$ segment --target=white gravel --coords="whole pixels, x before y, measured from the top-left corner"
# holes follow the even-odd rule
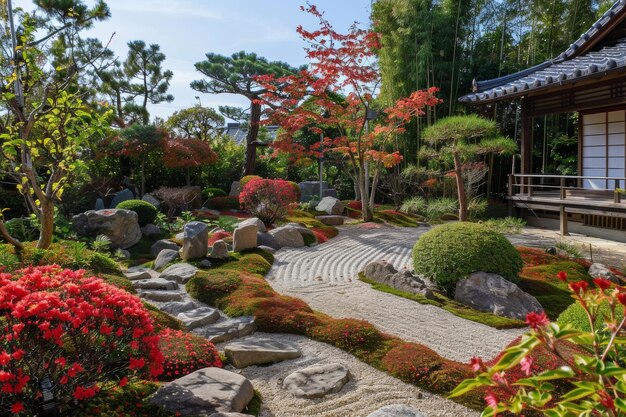
[[[357,274],[370,262],[383,259],[393,264],[398,269],[411,267],[411,250],[420,235],[429,228],[399,228],[378,225],[373,229],[365,229],[359,226],[341,226],[339,236],[324,244],[313,247],[280,249],[275,255],[276,260],[266,279],[276,291],[303,299],[313,308],[338,318],[354,318],[367,320],[385,333],[425,345],[447,358],[467,363],[473,355],[489,359],[496,355],[515,338],[524,333],[524,329],[498,330],[485,325],[463,319],[435,306],[423,305],[413,301],[372,289],[369,285],[358,280]]]
[[[326,344],[314,341],[302,336],[283,334],[268,334],[259,332],[240,340],[263,339],[270,339],[297,346],[303,353],[302,357],[263,367],[253,366],[242,369],[226,368],[248,378],[264,398],[260,417],[364,417],[383,406],[393,404],[405,404],[424,412],[429,417],[477,417],[479,413],[464,407],[440,396],[430,394],[361,362],[353,356],[339,349]],[[293,372],[315,364],[341,363],[349,369],[352,377],[340,392],[317,399],[297,398],[282,388],[283,379]],[[222,349],[224,345],[218,345],[218,349]]]

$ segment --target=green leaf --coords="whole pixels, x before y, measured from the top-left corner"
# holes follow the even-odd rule
[[[570,391],[561,397],[561,400],[566,401],[572,401],[576,400],[595,394],[596,390],[596,385],[586,382],[579,382],[575,384],[579,387]]]
[[[484,375],[479,376],[471,379],[467,379],[463,381],[450,393],[449,398],[453,398],[464,394],[476,388],[486,385],[491,385],[491,379]]]
[[[616,407],[619,411],[626,412],[626,400],[625,400],[621,398],[617,398],[613,400]]]
[[[495,366],[490,369],[497,372],[501,370],[508,369],[516,365],[529,353],[530,349],[516,347],[515,348],[507,349],[502,357]]]

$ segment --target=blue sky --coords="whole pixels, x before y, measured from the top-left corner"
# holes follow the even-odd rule
[[[164,67],[174,72],[174,78],[169,91],[176,97],[173,102],[150,107],[152,116],[166,117],[175,111],[198,103],[194,96],[199,96],[203,106],[216,107],[221,104],[242,105],[246,102],[231,95],[217,95],[200,94],[189,87],[190,81],[201,78],[201,74],[195,71],[194,63],[203,60],[207,51],[228,55],[241,50],[253,52],[270,60],[281,60],[295,66],[306,63],[303,49],[304,43],[296,33],[296,28],[300,23],[306,28],[315,28],[315,20],[299,9],[304,1],[290,0],[107,0],[113,16],[109,20],[98,24],[88,35],[106,42],[112,33],[116,33],[110,46],[123,61],[126,53],[126,42],[133,40],[143,40],[147,43],[158,43],[167,57]],[[338,30],[345,31],[355,20],[367,25],[369,17],[370,0],[319,0],[314,2]],[[24,5],[27,0],[14,0],[14,6]]]

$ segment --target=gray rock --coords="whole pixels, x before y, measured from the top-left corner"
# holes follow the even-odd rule
[[[147,224],[147,225],[141,228],[142,233],[146,236],[156,235],[161,233],[161,231],[159,227],[153,224]]]
[[[184,293],[177,291],[170,291],[150,290],[146,290],[148,291],[143,291],[139,293],[140,297],[148,300],[160,302],[181,301],[184,299]]]
[[[261,245],[256,248],[264,250],[272,254],[274,254],[276,251],[277,250],[273,248],[268,246]]]
[[[282,361],[299,357],[302,355],[299,349],[283,343],[271,340],[252,340],[230,343],[224,347],[224,352],[230,363],[237,368],[244,368],[249,366],[281,362]]]
[[[214,323],[220,318],[220,314],[217,310],[210,307],[200,307],[195,309],[179,313],[177,317],[188,329],[192,329],[206,325]]]
[[[188,311],[193,310],[200,307],[198,303],[194,301],[187,301],[185,302],[169,302],[159,307],[160,310],[166,313],[173,315],[177,315],[180,313]]]
[[[179,251],[170,249],[164,249],[159,252],[157,257],[154,262],[154,269],[158,270],[164,267],[171,262],[179,258]]]
[[[301,247],[305,246],[303,237],[302,236],[298,229],[292,226],[284,226],[274,229],[269,232],[270,234],[276,241],[280,247]]]
[[[130,270],[123,274],[131,281],[138,280],[144,280],[153,278],[153,276],[152,272],[155,272],[155,275],[159,275],[156,272],[146,268],[139,268],[141,269]]]
[[[338,198],[338,194],[336,190],[334,188],[331,188],[323,190],[323,194],[322,197],[329,197]]]
[[[210,341],[216,343],[225,342],[248,335],[256,331],[256,325],[254,317],[248,316],[241,316],[224,321],[201,329],[197,329],[197,332],[202,335]]]
[[[317,239],[314,234],[312,230],[308,229],[307,227],[297,223],[289,223],[284,226],[291,227],[292,227],[298,230],[298,232],[302,235],[304,240],[306,241],[314,242],[315,245],[317,243]],[[308,235],[309,239],[305,240]]]
[[[142,198],[142,200],[147,202],[153,205],[158,211],[161,207],[161,204],[159,200],[155,198],[152,194],[148,193],[146,193]]]
[[[234,181],[231,185],[229,196],[238,196],[240,193],[241,189],[240,182],[238,181]]]
[[[151,255],[155,256],[156,257],[162,250],[167,249],[174,250],[178,252],[180,248],[178,244],[169,240],[165,239],[163,239],[156,241],[151,247]]]
[[[184,260],[188,260],[194,258],[204,257],[207,255],[208,247],[208,224],[201,222],[195,221],[185,224],[183,232],[183,245],[181,251],[181,258]]]
[[[255,217],[247,219],[246,219],[241,222],[237,225],[238,228],[250,225],[256,225],[258,229],[258,233],[259,232],[263,233],[266,232],[266,227],[264,223],[259,218]]]
[[[105,209],[106,208],[104,202],[102,198],[97,198],[95,205],[95,209],[96,211]]]
[[[175,282],[159,278],[150,279],[134,281],[132,284],[135,289],[150,290],[174,290],[178,289],[178,284]]]
[[[110,206],[111,208],[115,208],[121,203],[125,201],[132,200],[136,197],[134,195],[133,193],[130,189],[127,188],[115,193]]]
[[[543,308],[536,298],[526,293],[513,283],[506,280],[497,274],[481,272],[475,272],[457,283],[455,293],[455,299],[456,301],[469,306],[477,310],[493,313],[493,314],[523,320],[529,312],[542,312]]]
[[[435,297],[433,292],[426,284],[426,283],[419,278],[414,276],[410,271],[404,270],[392,275],[386,280],[385,284],[398,290],[414,294],[422,295],[428,299],[434,299]]]
[[[262,246],[270,247],[276,250],[280,249],[280,246],[276,240],[271,234],[267,233],[257,233],[257,244],[259,247]]]
[[[319,216],[314,217],[321,222],[326,225],[333,226],[343,225],[344,223],[344,217],[340,215],[323,215]]]
[[[233,233],[233,251],[238,252],[248,249],[255,248],[257,245],[257,235],[258,229],[256,224],[249,224],[244,226],[240,226],[235,229]]]
[[[393,265],[383,260],[379,260],[370,263],[366,266],[363,272],[365,276],[369,279],[374,280],[381,283],[385,283],[390,277],[398,272]]]
[[[609,280],[614,283],[621,284],[619,279],[612,273],[606,265],[599,263],[593,263],[588,270],[588,274],[593,278],[603,278]]]
[[[344,212],[344,207],[340,200],[336,198],[332,197],[324,197],[317,206],[316,210],[321,212],[325,212],[330,215],[340,215]]]
[[[320,398],[330,393],[335,393],[340,391],[350,378],[349,370],[344,366],[340,364],[330,364],[326,365],[319,365],[306,368],[288,375],[283,382],[283,388],[297,397],[308,398]]]
[[[167,268],[160,274],[160,278],[175,281],[182,284],[186,284],[197,272],[198,270],[195,266],[185,263],[178,263],[171,266]]]
[[[204,260],[200,261],[198,265],[202,268],[207,269],[212,267],[212,262],[207,259],[202,259]]]
[[[96,211],[91,210],[81,214],[72,217],[72,222],[74,230],[80,235],[94,237],[101,234],[107,236],[111,241],[110,247],[126,249],[138,243],[142,236],[138,221],[138,217],[136,213],[128,210],[114,209],[108,209]]]
[[[225,259],[229,258],[230,254],[229,256],[228,245],[223,240],[219,240],[214,243],[209,256],[210,258],[221,259]]]
[[[253,386],[249,380],[238,374],[219,368],[213,367],[199,370],[171,382],[158,389],[150,398],[150,402],[169,411],[178,413],[182,416],[210,415],[216,412],[242,412],[254,396]]]
[[[374,412],[368,415],[367,417],[426,417],[426,415],[419,411],[413,408],[403,404],[394,404],[385,406]]]
[[[250,417],[250,415],[249,414],[235,413],[226,413],[218,412],[220,413],[215,413],[210,415],[209,417]]]

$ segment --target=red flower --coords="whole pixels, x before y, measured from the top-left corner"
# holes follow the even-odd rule
[[[487,393],[484,398],[485,401],[488,406],[494,409],[497,408],[499,400],[498,399],[496,395],[490,390],[488,390]]]
[[[127,377],[123,377],[119,382],[119,386],[122,387],[126,386],[128,382],[128,378]]]
[[[579,294],[587,292],[588,287],[588,283],[584,281],[576,281],[578,282],[571,283],[570,282],[569,287],[575,294]]]
[[[16,402],[18,403],[14,403],[11,407],[11,412],[17,414],[25,410],[25,409],[22,403],[20,402]]]
[[[606,391],[602,390],[598,392],[599,397],[599,401],[601,405],[610,410],[615,411],[614,401],[612,397]]]
[[[557,278],[562,281],[567,281],[568,273],[564,271],[561,271],[557,273]]]
[[[472,357],[470,361],[470,365],[472,369],[473,372],[478,372],[484,369],[484,364],[481,358],[476,357]]]
[[[545,312],[538,313],[536,312],[532,312],[527,314],[525,323],[530,327],[536,331],[539,327],[544,327],[549,324],[549,320],[545,313]]]
[[[596,285],[597,286],[604,291],[610,288],[612,284],[608,279],[597,277],[599,278],[594,278],[593,280]]]
[[[626,293],[620,292],[617,296],[618,302],[623,305],[626,306]]]

